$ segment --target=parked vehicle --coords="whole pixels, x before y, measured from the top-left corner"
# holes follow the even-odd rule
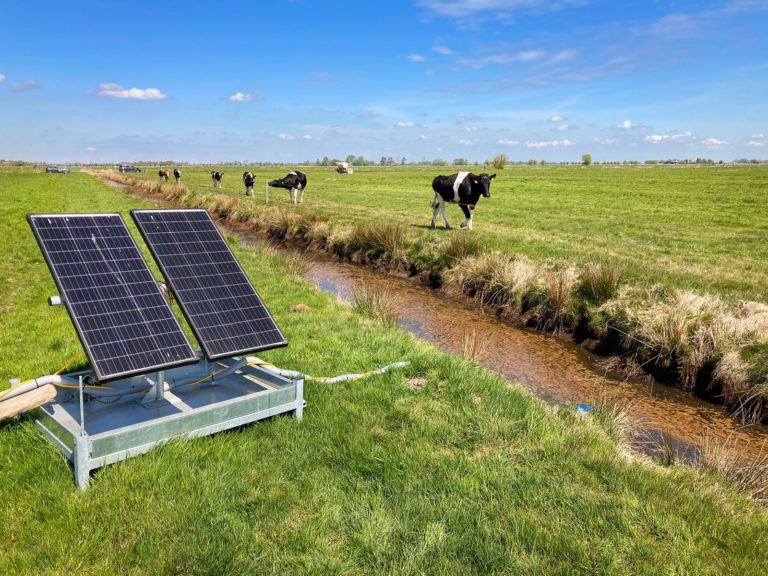
[[[132,165],[126,164],[121,164],[118,169],[121,173],[129,172],[133,172],[140,173],[141,169],[138,167]]]
[[[71,171],[65,166],[47,166],[46,169],[46,173],[68,173]]]

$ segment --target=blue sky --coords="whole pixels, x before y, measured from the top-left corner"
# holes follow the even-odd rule
[[[426,158],[485,160],[503,152],[512,160],[578,161],[587,152],[597,161],[706,157],[715,159],[768,158],[768,0],[629,2],[577,0],[395,0],[384,3],[326,3],[313,0],[203,3],[189,2],[24,2],[3,0],[0,4],[0,158],[56,162],[87,161],[185,160],[190,162],[243,161],[299,161],[353,154],[376,160],[385,155],[410,161]]]

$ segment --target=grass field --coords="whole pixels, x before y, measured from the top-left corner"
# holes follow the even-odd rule
[[[627,279],[713,293],[735,302],[742,299],[768,302],[768,167],[661,167],[553,167],[514,167],[498,172],[491,188],[492,197],[479,201],[472,234],[490,248],[527,255],[536,260],[563,259],[581,264],[602,258],[618,263]],[[444,237],[442,217],[438,215],[438,231],[426,230],[431,220],[431,180],[435,175],[455,173],[456,167],[367,167],[357,169],[354,175],[338,175],[330,168],[302,168],[309,177],[304,203],[296,209],[299,213],[317,215],[347,229],[360,222],[400,222],[415,236]],[[183,168],[182,182],[195,192],[213,191],[208,168]],[[248,168],[256,174],[255,203],[264,202],[263,181],[284,176],[291,168]],[[246,168],[224,167],[223,192],[234,195],[243,194],[242,173]],[[271,203],[288,207],[288,191],[270,190]],[[464,216],[456,206],[447,207],[449,220],[457,228]],[[139,177],[157,180],[156,169],[147,168]]]
[[[263,574],[279,572],[353,574],[763,574],[768,560],[768,512],[728,488],[728,481],[681,467],[661,468],[627,456],[608,411],[589,416],[546,405],[476,365],[450,357],[388,325],[375,322],[290,274],[291,264],[273,250],[247,250],[232,246],[291,344],[262,356],[278,365],[320,375],[362,371],[398,360],[410,360],[411,367],[365,380],[332,386],[309,382],[304,393],[308,403],[302,422],[280,417],[208,438],[173,442],[150,453],[97,471],[87,492],[76,490],[69,465],[27,419],[0,422],[0,533],[2,574]],[[5,281],[0,286],[0,379],[33,377],[54,372],[80,349],[65,310],[46,306],[55,286],[24,218],[27,212],[122,212],[137,238],[127,211],[147,204],[84,174],[37,175],[0,170],[0,238]],[[295,303],[306,303],[312,311],[289,313]]]
[[[406,167],[361,169],[353,175],[337,175],[328,168],[309,168],[306,201],[299,206],[289,204],[287,192],[272,190],[269,207],[258,184],[255,198],[244,198],[239,170],[229,169],[222,189],[213,189],[207,168],[185,169],[184,186],[166,185],[160,190],[154,169],[126,181],[178,204],[204,207],[233,223],[281,237],[293,237],[356,262],[399,267],[452,290],[475,298],[483,307],[517,323],[551,332],[569,332],[591,349],[617,356],[617,377],[645,370],[655,377],[726,405],[745,422],[768,421],[768,265],[768,169],[764,167],[515,167],[497,174],[490,199],[480,199],[474,231],[430,229],[430,181],[436,169]],[[286,172],[285,168],[256,169],[258,182]],[[451,207],[454,226],[462,220],[456,207]]]

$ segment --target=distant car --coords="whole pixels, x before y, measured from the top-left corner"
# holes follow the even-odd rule
[[[138,167],[126,164],[123,164],[119,166],[118,170],[122,173],[129,172],[133,172],[140,173],[141,169]]]
[[[46,168],[46,172],[49,173],[70,173],[70,170],[65,166],[47,166]]]

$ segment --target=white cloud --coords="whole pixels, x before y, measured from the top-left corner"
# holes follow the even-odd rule
[[[561,122],[565,119],[563,117],[558,115],[555,115],[550,118],[551,123],[552,122]]]
[[[428,76],[433,76],[435,75],[435,71],[433,70],[425,70],[424,74]]]
[[[762,139],[765,137],[763,133],[759,133],[751,136],[752,139]]]
[[[473,146],[476,141],[477,143],[477,140],[469,140],[461,139],[460,138],[459,143],[466,146]]]
[[[519,9],[542,10],[557,10],[569,6],[579,6],[584,4],[584,0],[565,0],[558,2],[548,2],[543,0],[418,0],[417,5],[435,13],[437,16],[451,18],[466,18],[482,12],[508,13]]]
[[[639,124],[631,122],[630,120],[625,120],[625,121],[621,123],[616,125],[615,127],[619,129],[624,129],[626,130],[634,128],[639,127]]]
[[[406,57],[413,62],[424,62],[426,59],[423,55],[419,54],[411,54]]]
[[[6,76],[2,74],[0,74],[0,83],[2,83],[6,80]]]
[[[431,140],[432,138],[433,137],[429,136],[423,134],[419,136],[420,140],[425,141]]]
[[[468,132],[473,132],[478,130],[478,128],[474,126],[470,126],[472,127],[465,127],[465,131]]]
[[[290,141],[295,139],[295,137],[289,134],[280,134],[279,137],[280,140],[286,141]]]
[[[96,149],[98,148],[89,146],[85,149],[89,152],[94,152],[98,150]]]
[[[719,140],[714,138],[708,138],[701,141],[702,144],[709,148],[716,149],[721,149],[728,145],[728,142]]]
[[[19,92],[22,91],[31,90],[40,88],[39,84],[36,80],[30,79],[26,79],[21,82],[16,82],[11,84],[11,90]]]
[[[227,101],[234,102],[250,102],[263,100],[263,97],[257,94],[251,93],[247,93],[237,92],[229,97]]]
[[[567,139],[558,141],[556,140],[552,141],[532,142],[526,142],[526,146],[530,148],[568,147],[575,145]]]
[[[149,100],[162,100],[169,97],[162,93],[157,89],[153,88],[145,89],[141,89],[135,88],[127,89],[115,83],[101,83],[97,91],[97,95],[101,97],[106,97],[126,99]]]
[[[498,142],[499,144],[508,145],[515,145],[519,144],[519,141],[515,140],[505,139],[499,139]]]
[[[453,51],[449,48],[445,46],[440,45],[436,45],[431,49],[435,52],[445,55],[452,55]]]
[[[301,137],[305,140],[312,140],[313,138],[314,137],[308,134],[306,134]]]
[[[746,146],[751,147],[763,147],[765,146],[765,142],[758,141],[754,140],[749,140],[751,141],[747,142]]]
[[[662,135],[650,135],[645,137],[643,141],[650,142],[656,144],[667,141],[673,142],[677,142],[689,140],[696,140],[696,137],[690,132],[688,131],[682,134]]]
[[[569,125],[565,124],[558,126],[557,129],[559,131],[566,131],[569,129]]]
[[[399,121],[394,125],[397,127],[413,127],[416,125],[411,121]]]

